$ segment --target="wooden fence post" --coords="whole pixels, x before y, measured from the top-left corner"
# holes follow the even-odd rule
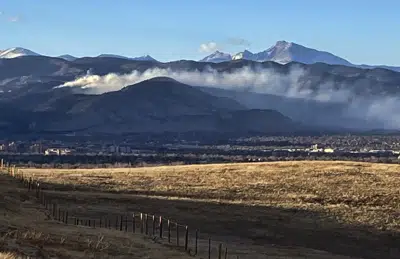
[[[123,229],[123,217],[121,214],[120,219],[120,231],[124,230]]]
[[[209,240],[208,245],[208,259],[211,259],[211,238],[209,238],[208,242]]]
[[[159,237],[162,238],[163,236],[163,225],[162,216],[160,216],[159,219]]]
[[[37,199],[39,199],[40,189],[39,190],[40,185],[39,182],[35,183],[37,184],[36,187],[36,195]]]
[[[143,213],[140,213],[140,224],[141,222],[140,226],[141,224],[140,229],[142,235],[144,231],[144,222]]]
[[[222,244],[219,244],[218,249],[218,259],[222,259]]]
[[[68,211],[65,211],[64,215],[65,219],[63,220],[65,220],[65,224],[68,224]]]
[[[226,246],[225,251],[224,259],[227,259],[228,253],[228,249]]]
[[[155,215],[153,215],[152,218],[152,234],[154,237],[156,232],[155,229],[156,226],[155,221]]]
[[[168,234],[168,241],[170,244],[171,240],[171,226],[169,218],[167,222]]]
[[[148,214],[145,214],[145,234],[148,235],[149,233],[149,226],[148,228],[149,219]]]
[[[187,225],[185,228],[185,245],[184,243],[185,247],[185,251],[189,250],[188,249],[188,240],[189,230]]]

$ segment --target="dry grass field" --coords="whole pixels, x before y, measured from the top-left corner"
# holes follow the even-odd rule
[[[309,162],[304,161],[264,163],[212,165],[172,166],[140,168],[73,170],[41,169],[23,169],[23,172],[48,183],[48,188],[54,190],[52,194],[77,214],[85,212],[93,216],[118,212],[141,211],[165,216],[192,227],[200,229],[202,233],[210,234],[213,239],[233,245],[231,250],[243,258],[256,258],[253,253],[268,255],[268,258],[343,258],[347,256],[357,258],[400,258],[400,165],[394,165],[346,162]]]
[[[184,259],[190,258],[189,256],[181,252],[166,247],[140,235],[129,234],[113,230],[101,229],[93,229],[86,227],[67,225],[55,221],[50,218],[48,213],[25,188],[19,188],[16,180],[2,174],[0,175],[0,259],[35,258],[128,258],[154,258],[161,259],[168,258],[173,259],[177,258]]]

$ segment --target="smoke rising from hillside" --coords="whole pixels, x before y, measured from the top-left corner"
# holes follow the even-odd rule
[[[119,90],[123,87],[156,77],[169,77],[186,84],[193,86],[203,86],[234,90],[245,89],[257,93],[271,94],[280,96],[310,100],[326,103],[340,103],[346,106],[345,114],[352,117],[372,120],[377,121],[386,128],[400,128],[400,114],[396,116],[396,112],[400,107],[400,103],[398,98],[380,97],[375,97],[363,98],[354,94],[351,90],[351,85],[338,85],[337,83],[328,81],[318,84],[318,90],[310,90],[313,83],[305,70],[299,67],[294,67],[286,74],[279,73],[273,69],[257,68],[253,69],[248,67],[244,67],[230,72],[219,72],[210,68],[203,71],[176,71],[169,69],[163,69],[157,68],[149,69],[143,72],[135,71],[129,74],[125,74],[121,75],[112,73],[104,76],[92,75],[87,75],[70,82],[69,81],[58,87],[79,87],[85,89],[87,93],[96,94]]]
[[[159,68],[149,69],[143,72],[135,71],[129,74],[122,75],[111,73],[104,76],[92,75],[87,75],[66,83],[59,87],[80,87],[84,88],[93,94],[99,94],[111,91],[116,91],[122,89],[123,87],[156,77],[169,77],[186,84],[193,86],[204,86],[221,88],[226,89],[247,89],[257,93],[264,93],[296,98],[303,98],[324,101],[345,101],[350,92],[344,91],[331,91],[333,84],[324,84],[320,86],[321,90],[315,94],[307,88],[307,82],[301,82],[306,73],[305,71],[299,68],[293,69],[287,75],[283,75],[274,71],[273,69],[252,69],[248,67],[244,67],[233,72],[221,72],[211,69],[202,72],[196,71],[174,71],[170,69],[161,69]]]

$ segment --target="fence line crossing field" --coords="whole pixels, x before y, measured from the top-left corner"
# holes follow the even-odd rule
[[[87,224],[72,225],[72,217],[68,216],[68,211],[52,206],[45,190],[38,192],[37,188],[25,179],[24,186],[19,180],[1,172],[0,177],[0,214],[0,258],[4,259],[47,258],[126,258],[185,259],[192,258],[186,253],[168,247],[145,236],[138,233],[128,233],[111,229],[95,227]]]
[[[400,228],[400,165],[346,162],[330,162],[302,161],[290,162],[148,167],[140,168],[90,169],[63,170],[59,169],[21,169],[24,174],[42,181],[52,198],[57,200],[61,207],[67,208],[73,215],[92,218],[109,217],[136,211],[162,216],[190,227],[192,231],[189,239],[193,240],[194,229],[199,229],[199,246],[204,245],[210,236],[214,242],[227,244],[231,252],[243,258],[324,258],[400,258]]]

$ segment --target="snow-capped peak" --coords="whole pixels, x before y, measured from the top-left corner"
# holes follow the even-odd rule
[[[285,64],[293,61],[302,63],[307,64],[311,64],[319,62],[330,64],[347,65],[351,65],[348,61],[332,54],[331,53],[310,48],[291,42],[281,41],[277,41],[275,45],[263,52],[257,53],[261,56],[259,58],[266,60],[274,61],[278,63]]]
[[[218,63],[232,60],[232,56],[231,55],[227,53],[221,52],[217,50],[213,53],[200,60],[200,62],[207,62]]]
[[[352,65],[347,60],[343,59],[332,54],[324,51],[319,51],[314,49],[308,48],[298,44],[281,40],[276,42],[273,46],[264,51],[256,53],[252,53],[249,51],[240,52],[232,57],[233,60],[244,59],[261,62],[269,61],[273,61],[278,63],[285,64],[293,61],[306,64],[310,64],[320,62],[329,64],[348,65]]]
[[[247,50],[246,50],[242,52],[240,52],[232,56],[232,60],[241,60],[239,59],[253,60],[254,58],[254,54],[251,52]]]
[[[0,58],[7,58],[7,59],[19,57],[24,56],[40,56],[40,54],[34,52],[20,47],[13,47],[15,48],[11,48],[1,51],[0,52]]]

